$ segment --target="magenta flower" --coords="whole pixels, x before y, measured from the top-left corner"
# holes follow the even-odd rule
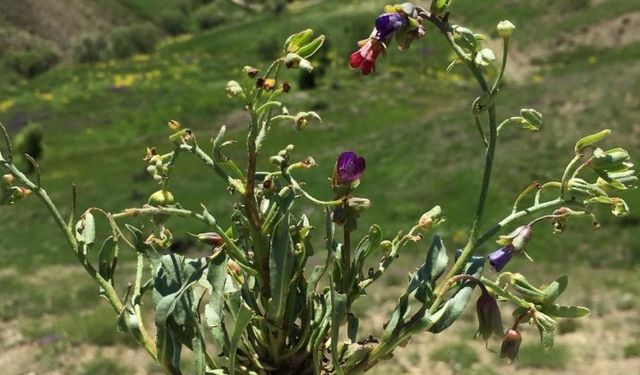
[[[394,33],[406,25],[407,20],[405,15],[398,13],[394,12],[392,13],[385,13],[377,17],[375,23],[376,31],[377,29],[376,38],[379,40],[386,43],[391,37]]]
[[[515,250],[512,244],[509,244],[489,254],[487,257],[491,265],[495,270],[497,272],[501,271],[504,267],[511,259]]]
[[[359,69],[363,75],[368,75],[375,71],[375,65],[376,59],[384,49],[384,45],[376,39],[371,38],[363,41],[361,48],[352,54],[349,61],[350,65],[353,69]]]
[[[359,179],[363,175],[366,165],[364,158],[360,157],[355,153],[351,151],[341,153],[337,160],[336,167],[338,183],[343,184],[348,184]]]

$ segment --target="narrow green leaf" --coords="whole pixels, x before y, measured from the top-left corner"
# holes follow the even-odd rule
[[[409,285],[407,289],[407,293],[411,293],[427,283],[430,289],[433,289],[433,285],[444,272],[448,262],[448,256],[444,244],[438,235],[434,235],[432,242],[428,250],[425,262],[418,270],[409,281]]]
[[[580,306],[567,306],[557,305],[548,305],[543,308],[545,313],[554,317],[565,318],[579,318],[584,317],[590,314],[590,310],[588,308]]]
[[[228,258],[225,252],[211,261],[207,274],[207,279],[211,288],[210,292],[211,296],[209,301],[205,307],[205,318],[208,326],[217,344],[220,348],[224,348],[225,342],[225,337],[223,332],[224,306],[224,289],[228,271],[227,266]]]
[[[289,286],[292,275],[293,276],[295,261],[295,255],[293,247],[293,242],[289,230],[289,218],[287,214],[278,225],[271,242],[271,252],[269,261],[270,281],[272,300],[268,307],[267,316],[272,322],[279,322],[283,318],[286,308],[286,304],[290,290]]]
[[[442,317],[428,330],[434,333],[438,333],[443,331],[456,321],[463,311],[470,299],[476,284],[470,281],[463,281],[452,298],[438,311],[445,310]],[[485,257],[473,256],[469,261],[465,267],[463,274],[471,275],[477,278],[481,276],[485,260]]]
[[[356,343],[357,341],[357,334],[359,326],[359,322],[358,318],[354,315],[350,313],[349,313],[347,317],[347,336],[349,339],[350,343]]]
[[[340,364],[338,353],[338,345],[340,328],[342,321],[347,313],[347,295],[333,291],[331,292],[332,301],[332,309],[333,311],[331,323],[331,353],[333,364],[337,374],[344,375],[344,372]]]
[[[98,271],[101,276],[106,280],[111,280],[115,269],[115,265],[118,242],[114,240],[113,236],[109,236],[104,242],[98,254]]]
[[[205,375],[206,367],[205,355],[202,341],[200,337],[196,335],[192,342],[192,347],[194,366],[194,370],[193,375]]]
[[[253,317],[253,312],[250,308],[243,304],[241,304],[235,321],[235,325],[233,331],[230,342],[229,355],[229,365],[230,375],[235,375],[235,364],[237,353],[237,348],[243,333],[245,329],[248,325]]]
[[[594,134],[592,134],[584,137],[579,140],[578,141],[575,146],[575,152],[580,154],[584,148],[600,141],[605,138],[611,133],[611,129],[606,129],[602,131]]]
[[[312,41],[302,47],[298,50],[298,54],[303,58],[309,58],[313,56],[322,46],[325,40],[325,35],[320,35]]]
[[[553,303],[566,289],[568,284],[568,279],[567,275],[562,275],[543,290],[544,298],[544,303],[547,304]]]

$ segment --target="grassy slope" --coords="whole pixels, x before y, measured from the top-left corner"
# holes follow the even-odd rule
[[[164,123],[173,117],[197,130],[204,140],[225,120],[240,128],[242,115],[221,89],[228,78],[238,78],[240,66],[256,61],[256,45],[270,38],[282,39],[286,35],[307,25],[325,30],[330,35],[332,64],[319,90],[291,94],[291,110],[319,107],[325,119],[325,125],[300,133],[285,125],[274,130],[265,155],[291,141],[297,145],[301,156],[314,155],[321,167],[303,177],[321,195],[328,195],[323,182],[339,149],[352,148],[368,157],[370,168],[360,193],[373,197],[374,208],[366,218],[390,227],[390,233],[411,223],[423,211],[436,203],[443,205],[449,217],[448,234],[467,229],[480,173],[482,150],[466,111],[466,101],[477,92],[460,69],[449,75],[441,73],[447,57],[443,43],[435,33],[420,46],[402,55],[393,50],[379,65],[378,75],[367,79],[345,69],[343,60],[377,8],[376,1],[334,7],[330,2],[285,19],[265,19],[214,31],[189,40],[169,43],[155,55],[93,66],[60,67],[33,81],[4,82],[5,98],[14,104],[1,118],[14,130],[25,118],[42,123],[46,127],[47,156],[43,162],[46,183],[56,199],[65,200],[70,182],[78,183],[82,208],[91,202],[113,210],[141,201],[155,188],[151,181],[140,176],[144,165],[139,161],[144,145],[166,146]],[[599,51],[582,50],[555,57],[542,66],[529,83],[509,87],[500,109],[501,116],[510,116],[522,106],[536,107],[545,113],[545,131],[535,135],[512,129],[507,130],[498,157],[496,178],[488,218],[498,218],[519,190],[533,179],[557,178],[571,152],[571,144],[580,135],[608,126],[618,131],[611,141],[620,141],[632,151],[638,142],[624,133],[634,130],[633,100],[606,94],[605,85],[615,86],[631,95],[638,86],[636,66],[627,62],[639,54],[640,46],[634,44],[612,51],[615,59]],[[3,261],[18,265],[71,261],[44,213],[33,199],[19,209],[2,209],[3,229],[2,246],[10,256]],[[623,241],[617,245],[616,261],[627,262],[631,253],[629,231],[603,230],[596,236],[581,237],[588,225],[576,224],[577,229],[558,242],[571,250],[562,253],[536,246],[532,253],[551,260],[571,259],[577,242],[590,242],[596,248],[619,236]],[[481,30],[491,31],[491,19],[499,19],[509,13],[516,21],[528,14],[548,19],[537,7],[511,5],[467,22]],[[173,181],[178,195],[189,197],[212,190],[208,184],[194,183],[203,170],[197,163],[184,160],[184,179]],[[456,3],[461,15],[481,13],[470,0]],[[636,225],[638,214],[622,221],[603,218],[605,225]],[[222,205],[221,194],[204,195],[212,206]],[[44,220],[36,233],[24,227],[24,223]],[[527,22],[519,21],[525,39],[535,20]],[[594,64],[585,63],[593,53],[603,57]],[[516,46],[522,54],[529,46],[516,39]],[[569,14],[569,19],[590,19],[585,15]],[[600,255],[592,253],[587,259],[599,263]],[[129,87],[114,87],[118,81],[131,83]],[[34,246],[45,242],[45,249],[34,252]],[[199,201],[187,199],[186,206],[195,206]],[[211,179],[214,191],[223,189]],[[600,9],[588,9],[584,12],[597,13]],[[638,201],[632,194],[630,204]]]

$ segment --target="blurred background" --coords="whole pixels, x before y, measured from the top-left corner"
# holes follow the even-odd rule
[[[282,76],[294,87],[285,99],[291,112],[313,109],[325,120],[300,132],[287,123],[274,127],[261,162],[291,142],[296,145],[295,157],[313,156],[320,166],[299,176],[317,197],[332,196],[327,180],[338,152],[351,149],[366,157],[368,169],[358,193],[371,199],[374,205],[362,218],[361,230],[379,222],[388,237],[412,225],[427,210],[439,203],[449,220],[439,230],[451,252],[464,244],[475,208],[484,151],[468,109],[478,92],[474,82],[461,66],[445,72],[452,57],[441,35],[429,27],[426,37],[401,54],[393,45],[372,76],[364,77],[348,68],[348,57],[356,48],[356,41],[367,37],[386,1],[116,0],[0,0],[0,120],[9,130],[21,151],[37,157],[43,169],[43,183],[64,213],[68,213],[71,183],[77,184],[80,210],[94,205],[113,211],[143,204],[156,188],[142,160],[147,145],[170,151],[168,120],[175,119],[194,130],[202,145],[225,123],[232,137],[243,142],[246,113],[223,90],[228,79],[241,79],[244,64],[263,68],[278,55],[285,37],[308,26],[328,36],[324,49],[313,58],[317,67],[311,75],[287,70]],[[501,137],[485,225],[505,217],[518,193],[533,181],[559,180],[579,137],[608,127],[614,130],[605,145],[626,147],[635,158],[640,152],[640,4],[637,0],[454,0],[451,20],[488,36],[486,44],[499,54],[501,46],[494,29],[498,21],[508,18],[517,26],[513,39],[505,89],[498,108],[500,118],[516,115],[521,108],[537,108],[546,118],[541,132],[533,133],[514,127],[505,129]],[[596,231],[589,220],[573,220],[564,234],[553,236],[550,226],[539,226],[527,252],[537,261],[514,260],[507,270],[527,273],[535,283],[543,284],[568,271],[571,280],[563,302],[589,306],[593,314],[579,321],[561,322],[554,352],[542,352],[535,327],[526,327],[519,362],[506,367],[479,341],[471,340],[476,328],[473,307],[445,335],[422,334],[372,373],[415,374],[621,374],[640,373],[640,240],[640,196],[633,192],[623,195],[633,212],[620,220],[604,210],[599,217],[602,227]],[[0,367],[3,374],[154,374],[159,372],[132,340],[117,332],[112,311],[97,295],[97,288],[81,270],[41,203],[33,197],[16,207],[0,207]],[[220,218],[230,210],[226,188],[194,158],[183,157],[170,187],[184,207],[198,207],[201,201]],[[368,321],[360,324],[376,334],[390,312],[408,273],[420,264],[427,242],[406,249],[378,289],[354,307]],[[173,220],[168,224],[180,242],[177,251],[199,251],[186,234],[187,223]],[[132,254],[124,254],[120,267],[121,292],[133,276]],[[321,218],[318,208],[303,204],[297,207],[317,220]],[[243,159],[241,143],[229,152],[240,163]],[[484,255],[495,248],[491,243],[480,250]],[[499,340],[488,345],[499,350]]]

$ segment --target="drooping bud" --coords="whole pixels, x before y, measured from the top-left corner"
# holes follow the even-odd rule
[[[506,331],[501,347],[500,356],[502,358],[507,358],[511,363],[517,358],[520,346],[522,341],[522,337],[516,328],[511,328]]]
[[[496,299],[492,296],[484,289],[482,294],[477,301],[476,306],[478,321],[479,325],[476,337],[480,336],[487,344],[492,334],[496,334],[499,337],[504,331],[501,318],[500,310],[498,305]]]
[[[182,127],[180,123],[176,120],[171,120],[168,122],[168,126],[173,132],[181,130]]]
[[[487,256],[490,264],[494,269],[497,272],[501,271],[511,259],[513,256],[514,250],[513,245],[510,244],[506,246],[495,251],[491,253]]]
[[[323,122],[321,118],[316,112],[312,111],[307,111],[309,112],[299,112],[295,117],[296,129],[301,130],[307,127],[311,119],[316,119],[321,122]]]
[[[165,206],[174,204],[175,202],[173,194],[167,190],[163,189],[157,191],[151,195],[148,200],[148,204],[154,206]]]
[[[511,36],[513,32],[516,28],[516,26],[508,20],[503,20],[498,23],[497,28],[498,35],[503,38],[508,38]]]
[[[511,244],[514,250],[519,251],[523,250],[528,242],[532,236],[532,227],[528,225],[524,225],[517,228],[510,233],[506,235],[501,235],[496,242],[501,245],[507,245]]]
[[[623,199],[615,197],[616,198],[612,198],[612,213],[614,216],[621,217],[629,215],[630,212],[629,207],[625,201]]]

